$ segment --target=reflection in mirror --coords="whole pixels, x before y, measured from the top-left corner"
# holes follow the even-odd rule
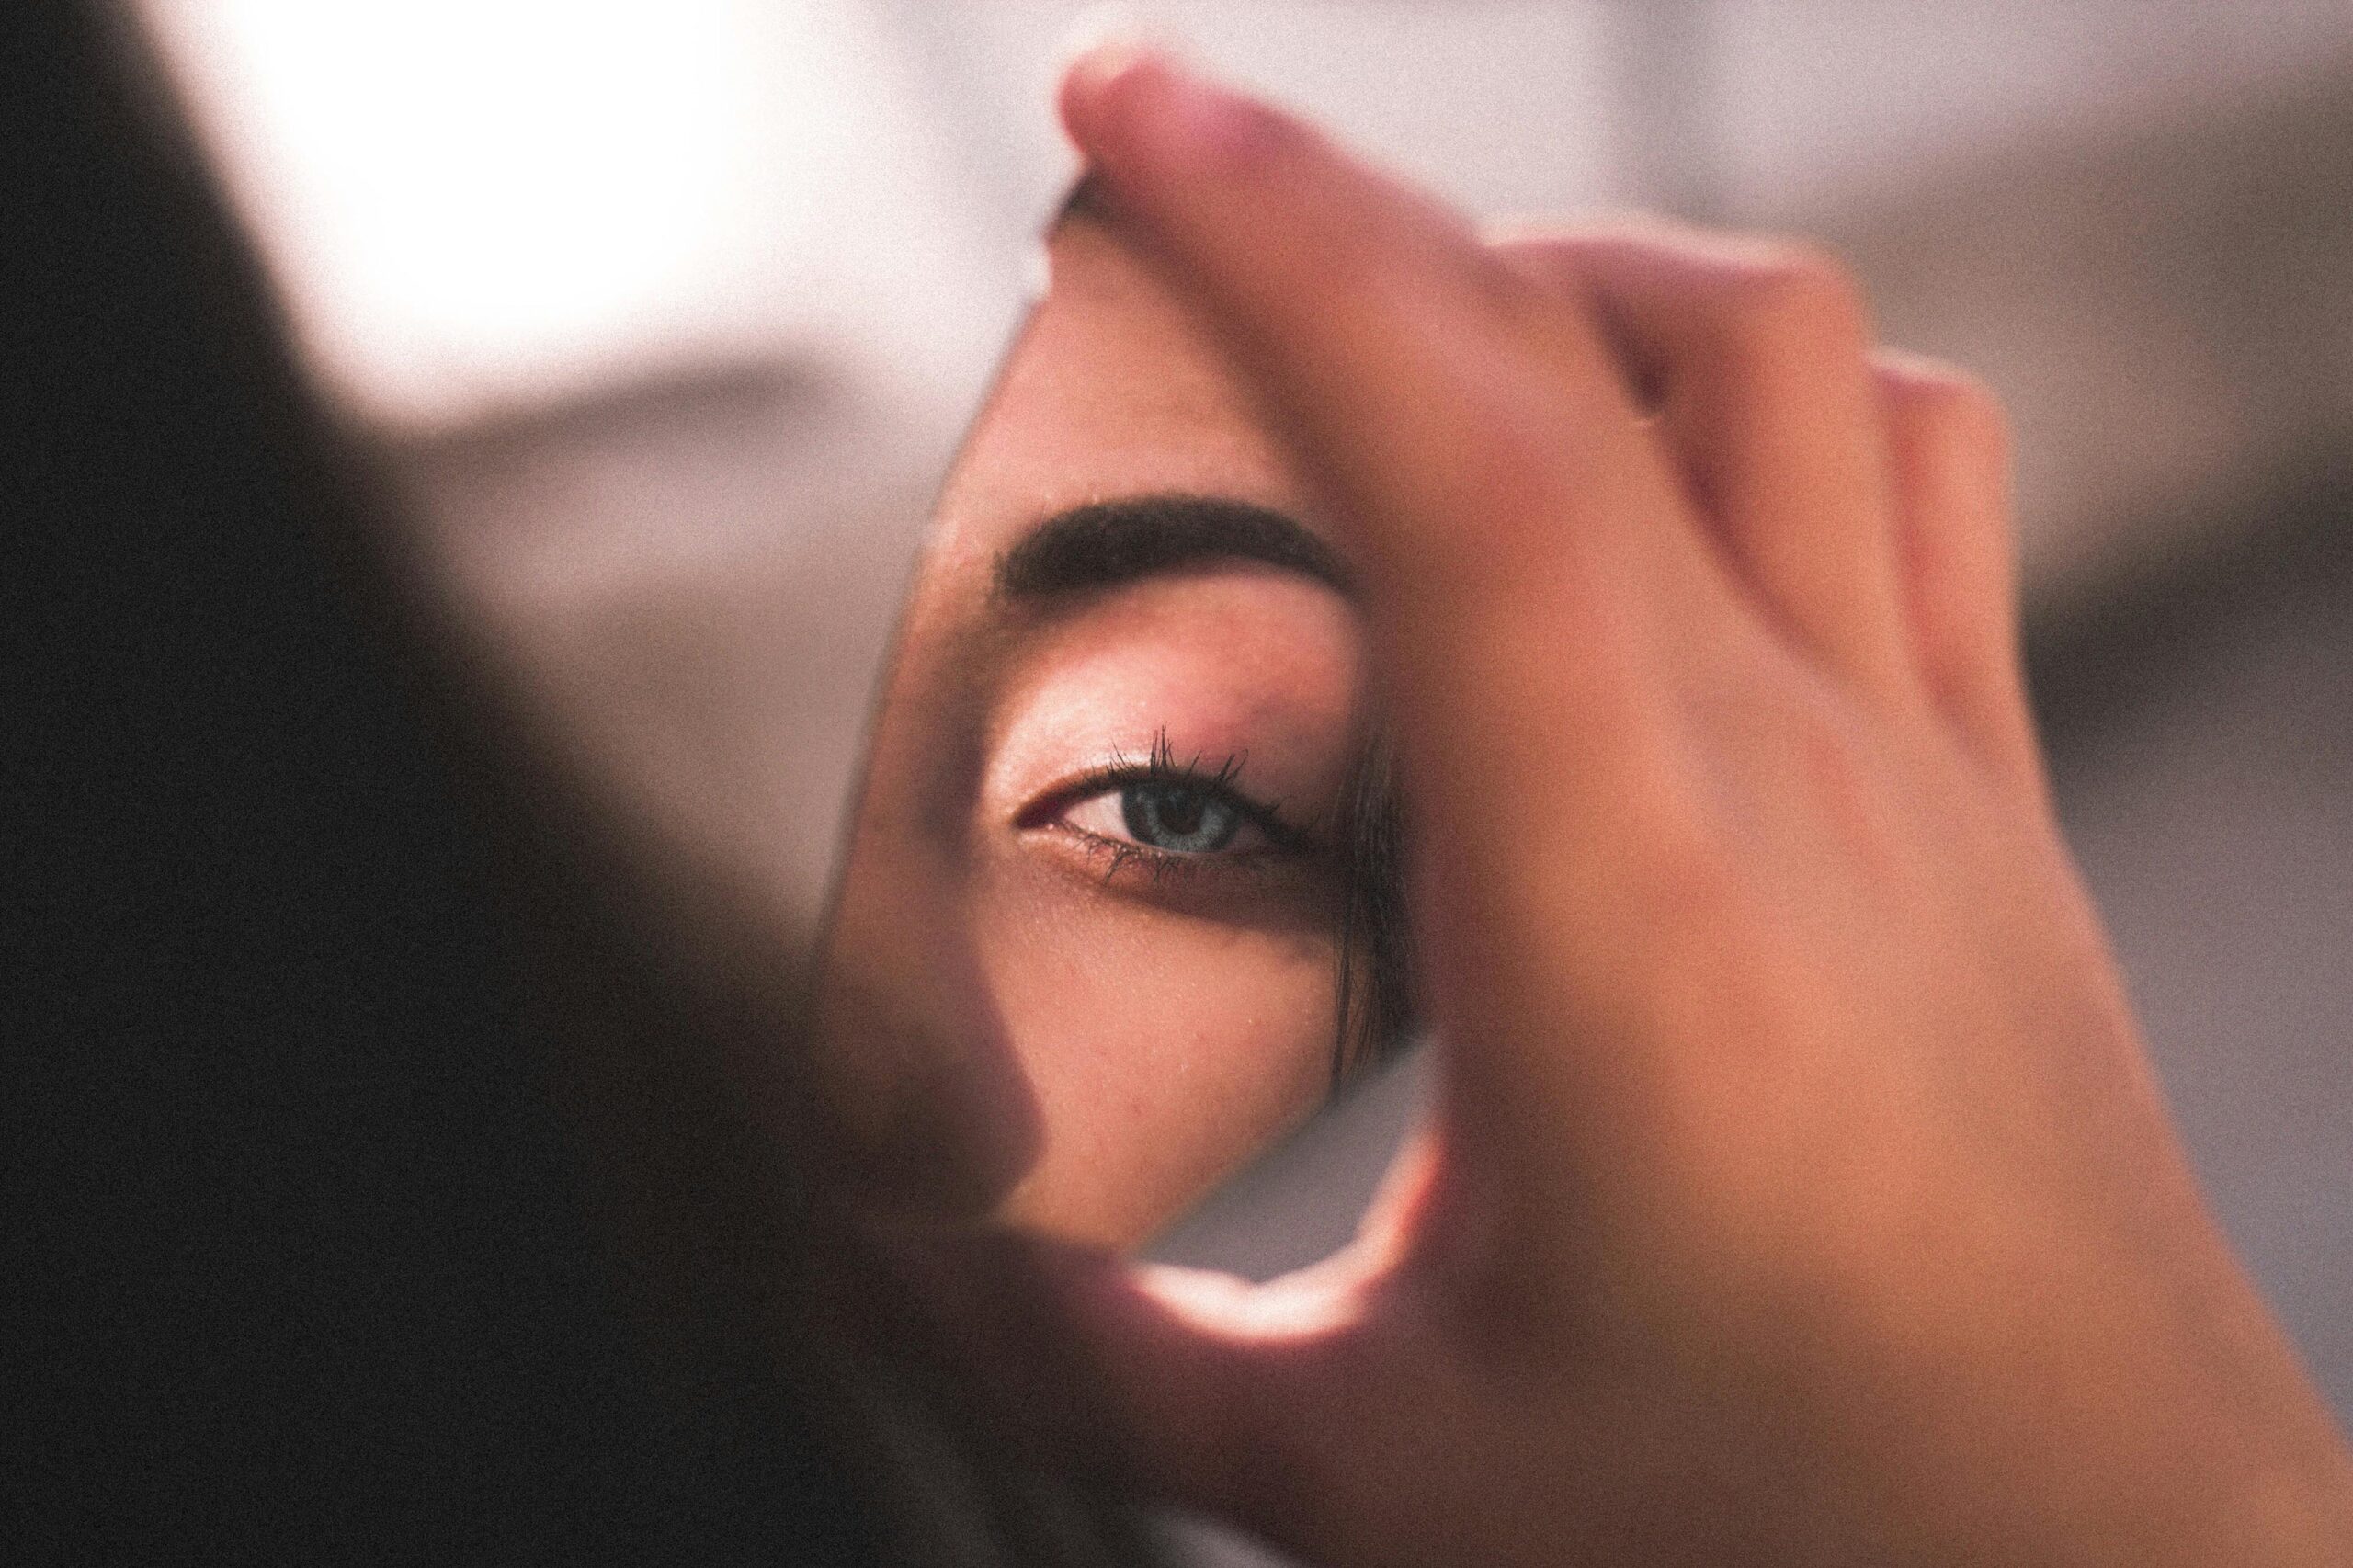
[[[1196,324],[1148,267],[1116,237],[1082,187],[1050,238],[1051,283],[951,472],[904,623],[824,966],[826,1052],[870,1174],[900,1192],[1005,1213],[1056,1234],[1121,1246],[1138,1244],[1400,1045],[1411,971],[1400,921],[1399,814],[1342,552],[1315,522],[1303,488]]]

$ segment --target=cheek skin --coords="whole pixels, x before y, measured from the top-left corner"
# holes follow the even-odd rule
[[[1044,1142],[1044,1128],[1022,1063],[1009,1047],[983,964],[961,913],[961,870],[936,845],[915,835],[891,833],[888,823],[861,833],[835,917],[820,982],[813,1055],[847,1176],[862,1194],[918,1212],[975,1216],[993,1211],[1033,1165]]]
[[[1243,927],[1105,896],[1100,882],[1011,845],[955,874],[933,857],[867,853],[856,865],[828,967],[824,1022],[843,1070],[835,1090],[866,1187],[926,1211],[996,1212],[1059,1237],[1122,1249],[1142,1243],[1319,1106],[1329,1090],[1336,954],[1332,939],[1311,926]]]
[[[1011,860],[995,869],[981,893],[982,965],[1007,1018],[1020,1020],[1010,1040],[1035,1097],[1045,1137],[1036,1163],[1005,1207],[1008,1216],[1064,1238],[1120,1247],[1138,1244],[1321,1104],[1329,1085],[1335,950],[1322,935],[1243,930],[1135,909],[1074,911],[1070,881]]]
[[[974,880],[967,915],[996,1014],[1034,1096],[1042,1141],[1006,1213],[1058,1236],[1121,1247],[1141,1243],[1317,1108],[1330,1090],[1337,963],[1326,881],[1304,863],[1218,872],[1153,893],[1146,870],[1105,873],[1068,833],[1016,828],[1026,804],[1083,767],[1148,756],[1158,732],[1181,761],[1198,752],[1211,769],[1239,756],[1238,786],[1263,801],[1280,801],[1301,826],[1320,827],[1353,757],[1359,657],[1349,610],[1328,588],[1238,564],[1202,576],[1139,585],[1064,625],[1007,695],[976,804]]]
[[[1131,872],[1111,881],[1063,835],[1013,826],[1031,791],[1118,754],[1148,756],[1156,731],[1212,756],[1247,752],[1245,781],[1302,812],[1332,793],[1350,755],[1358,664],[1348,611],[1327,590],[1260,574],[1232,572],[1129,590],[1103,619],[1081,617],[1041,647],[1005,703],[1010,715],[965,794],[952,716],[921,699],[928,666],[902,668],[886,711],[827,960],[821,1060],[835,1068],[832,1088],[868,1185],[927,1209],[1001,1212],[1064,1237],[1122,1248],[1143,1241],[1323,1102],[1330,1085],[1336,960],[1323,883],[1291,869],[1220,879],[1166,897],[1138,896]]]

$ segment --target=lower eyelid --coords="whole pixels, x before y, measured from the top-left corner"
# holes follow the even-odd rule
[[[1156,849],[1147,846],[1095,837],[1094,851],[1102,860],[1104,881],[1108,883],[1124,871],[1141,872],[1156,884],[1173,879],[1191,879],[1218,871],[1214,857],[1188,855]]]
[[[1058,819],[1040,826],[1098,867],[1106,881],[1128,870],[1142,871],[1157,882],[1174,877],[1194,878],[1226,875],[1251,876],[1265,874],[1296,859],[1290,852],[1267,843],[1241,849],[1199,853],[1171,852],[1125,838],[1114,838]]]

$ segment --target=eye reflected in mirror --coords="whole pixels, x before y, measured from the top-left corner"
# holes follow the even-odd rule
[[[1051,283],[950,474],[904,622],[824,961],[821,1052],[870,1178],[919,1204],[1000,1213],[1053,1234],[1120,1247],[1142,1243],[1396,1048],[1404,1036],[1411,971],[1400,917],[1400,814],[1342,551],[1316,522],[1301,483],[1184,308],[1093,211],[1083,188],[1050,237]]]

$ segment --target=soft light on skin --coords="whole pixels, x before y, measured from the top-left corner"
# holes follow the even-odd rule
[[[997,562],[1043,520],[1086,503],[1167,494],[1222,497],[1299,515],[1302,490],[1255,424],[1214,351],[1150,272],[1091,221],[1067,220],[1053,236],[1053,283],[950,479],[888,691],[828,959],[825,1065],[867,1174],[918,1207],[996,1211],[1062,1236],[1122,1246],[1142,1241],[1322,1102],[1331,1088],[1336,1028],[1336,828],[1365,728],[1365,685],[1354,613],[1338,590],[1306,574],[1251,561],[1215,559],[1019,606],[996,592]],[[1270,808],[1315,847],[1279,854],[1258,837],[1160,869],[1122,856],[1101,834],[1120,822],[1116,795],[1084,803],[1070,790],[1104,767],[1148,763],[1157,749]]]

